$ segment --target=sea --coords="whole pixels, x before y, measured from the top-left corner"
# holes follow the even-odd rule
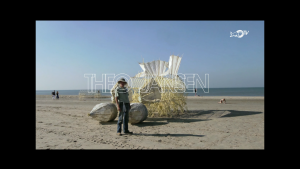
[[[197,95],[202,96],[264,96],[264,87],[242,87],[238,88],[197,88]],[[80,91],[81,90],[55,90],[55,92],[58,91],[59,93],[59,95],[78,95]],[[36,95],[52,95],[52,91],[54,90],[36,90]],[[187,89],[186,92],[188,96],[195,96],[195,94],[194,89]],[[105,95],[110,96],[110,90],[104,90],[100,89],[100,91],[101,95]]]

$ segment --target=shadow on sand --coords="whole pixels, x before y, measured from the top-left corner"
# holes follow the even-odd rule
[[[251,115],[260,114],[263,112],[249,111],[240,111],[230,110],[226,110],[231,113],[221,116],[221,118],[228,117],[244,116]]]
[[[146,126],[150,126],[163,125],[168,124],[168,122],[153,122],[143,121],[143,122],[135,124],[131,124],[133,125],[142,127]],[[113,120],[115,121],[105,122],[99,122],[100,124],[105,125],[117,125],[117,120]]]
[[[146,120],[140,123],[130,124],[132,125],[140,127],[150,126],[165,125],[169,123],[170,122],[186,123],[202,121],[212,120],[210,119],[205,120],[203,119],[180,119],[164,118],[147,118]],[[113,120],[115,121],[105,122],[99,122],[100,124],[105,125],[115,125],[117,124],[117,120]],[[165,122],[160,122],[160,121],[164,121]]]
[[[177,137],[192,136],[199,137],[203,137],[206,135],[201,135],[187,134],[154,134],[140,133],[133,133],[133,135],[146,136],[151,136],[166,137],[168,136],[173,137]]]
[[[117,125],[117,121],[119,120],[112,120],[114,121],[104,122],[99,122],[99,124],[104,125]]]
[[[251,111],[245,111],[227,110],[189,110],[188,112],[180,116],[180,118],[186,118],[195,117],[207,114],[213,115],[218,114],[220,115],[220,119],[222,117],[231,117],[242,116],[251,115],[260,114],[263,112]]]
[[[251,115],[260,114],[263,112],[250,111],[246,111],[226,110],[189,110],[188,112],[177,117],[173,118],[162,117],[152,118],[149,117],[144,121],[140,123],[132,124],[132,125],[140,127],[151,126],[164,125],[166,124],[175,122],[180,123],[188,123],[195,122],[212,120],[212,118],[222,118],[229,117],[246,116]],[[114,121],[108,122],[100,122],[100,124],[105,125],[114,125],[118,124],[116,118]],[[201,115],[208,115],[203,117]]]
[[[175,122],[176,124],[176,122],[181,123],[187,123],[203,121],[207,121],[208,120],[201,119],[183,119],[167,118],[147,118],[146,120],[140,123],[132,124],[132,125],[140,127],[150,126],[163,125],[167,124],[171,122],[171,123]],[[166,121],[164,122],[158,122],[160,121]],[[209,120],[211,119],[207,119]]]

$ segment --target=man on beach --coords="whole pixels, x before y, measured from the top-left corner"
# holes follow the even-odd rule
[[[119,86],[115,89],[115,99],[117,107],[119,113],[119,117],[117,125],[117,135],[121,136],[121,127],[123,122],[123,130],[124,134],[131,134],[134,132],[130,132],[128,129],[129,113],[129,111],[131,108],[128,96],[129,95],[128,91],[126,87],[124,87],[127,83],[124,78],[121,78],[118,82]]]
[[[196,87],[195,90],[195,97],[197,93]]]
[[[55,89],[52,93],[52,98],[54,101],[55,97]]]

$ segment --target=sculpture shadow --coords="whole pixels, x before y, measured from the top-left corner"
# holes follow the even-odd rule
[[[154,122],[142,121],[144,122],[132,124],[131,123],[129,124],[137,126],[142,127],[149,126],[164,125],[169,123],[167,122]],[[113,120],[115,121],[103,122],[99,122],[99,124],[104,125],[117,125],[118,120]]]
[[[99,124],[106,125],[117,125],[118,120],[112,120],[114,121],[104,122],[99,122]]]
[[[231,113],[221,116],[221,118],[228,117],[244,116],[259,114],[263,113],[262,112],[252,111],[240,111],[230,110],[226,110],[230,112]]]
[[[132,125],[140,127],[151,126],[161,125],[165,125],[171,122],[171,123],[175,122],[182,123],[189,123],[193,122],[206,121],[211,119],[184,119],[168,118],[147,118],[146,120],[140,123],[138,123],[132,124]],[[165,122],[158,122],[160,121],[167,121]]]
[[[155,121],[167,121],[166,123],[172,122],[185,123],[197,122],[202,121],[206,121],[211,119],[195,119],[185,118],[187,119],[181,118],[148,118],[144,121],[152,121],[150,122]]]
[[[167,136],[174,137],[182,137],[187,136],[202,137],[206,135],[201,135],[187,134],[154,134],[140,133],[133,133],[133,135],[144,136],[150,136],[165,137],[169,137]]]
[[[209,114],[212,116],[208,116],[207,120],[215,114],[219,113],[220,117],[219,118],[229,117],[244,116],[251,115],[260,114],[263,112],[253,111],[245,111],[227,110],[189,110],[188,112],[181,115],[176,118],[193,118],[191,117],[197,118],[199,116],[207,114]],[[159,117],[157,120],[160,119]]]
[[[211,117],[218,118],[234,117],[241,116],[246,116],[251,115],[260,114],[263,112],[253,111],[246,111],[226,110],[189,110],[188,112],[179,116],[175,118],[159,117],[149,117],[144,121],[140,123],[132,124],[131,125],[142,127],[149,126],[164,125],[175,122],[180,123],[188,123],[195,122],[212,120]],[[105,125],[116,125],[118,120],[112,120],[114,121],[106,122],[99,122],[100,124]],[[204,119],[198,118],[196,117],[205,114],[210,114],[209,116]],[[212,116],[218,113],[219,113],[218,115],[219,117]]]
[[[167,122],[154,122],[144,121],[140,123],[130,124],[132,125],[140,127],[150,126],[165,125],[169,123]]]

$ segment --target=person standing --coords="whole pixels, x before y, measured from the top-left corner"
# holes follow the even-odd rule
[[[52,93],[52,98],[54,101],[55,97],[55,89]]]
[[[197,89],[195,87],[195,97],[197,93]]]
[[[121,78],[118,82],[119,86],[115,89],[115,99],[119,115],[117,126],[117,135],[121,136],[121,127],[123,122],[123,130],[124,134],[131,134],[134,132],[130,132],[128,129],[129,113],[129,111],[131,108],[128,96],[128,89],[125,87],[124,87],[127,83],[124,78]]]
[[[56,95],[56,99],[59,99],[59,92],[57,90]]]

